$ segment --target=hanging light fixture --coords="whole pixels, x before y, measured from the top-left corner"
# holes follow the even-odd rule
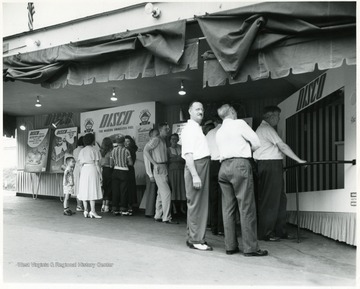
[[[181,86],[179,91],[178,92],[179,95],[186,95],[186,92],[184,88],[183,82],[181,79]]]
[[[55,127],[55,130],[58,126],[60,122],[60,120],[57,120],[57,121],[51,124],[54,129]]]
[[[39,100],[39,96],[37,96],[37,100],[35,104],[36,107],[41,107],[42,105]]]
[[[111,96],[110,100],[113,101],[117,101],[118,99],[116,96],[115,92],[115,88],[113,88],[112,96]]]
[[[30,129],[33,129],[33,126],[31,122],[23,121],[25,122],[20,123],[19,129],[23,131]]]

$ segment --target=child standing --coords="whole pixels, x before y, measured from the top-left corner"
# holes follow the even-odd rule
[[[69,156],[65,158],[66,168],[64,172],[63,183],[64,203],[63,201],[64,209],[64,215],[69,216],[70,216],[74,213],[69,209],[68,204],[68,202],[71,196],[75,194],[74,181],[74,174],[75,160],[73,156]]]

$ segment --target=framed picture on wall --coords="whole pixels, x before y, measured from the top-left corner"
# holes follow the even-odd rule
[[[28,133],[27,144],[26,148],[25,169],[26,172],[45,172],[46,170],[47,163],[49,151],[50,135],[50,130],[46,128],[47,129],[43,129],[31,130]]]
[[[63,172],[64,159],[65,155],[72,155],[73,151],[76,147],[78,134],[78,127],[71,127],[69,128],[61,128],[54,130],[54,135],[53,133],[49,154],[50,152],[49,167],[49,173],[59,173]]]

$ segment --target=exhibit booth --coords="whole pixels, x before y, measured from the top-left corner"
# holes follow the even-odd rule
[[[285,166],[290,167],[286,171],[286,191],[288,195],[288,204],[287,208],[289,222],[295,224],[299,221],[299,226],[351,245],[356,245],[357,180],[356,157],[356,68],[352,66],[344,66],[336,69],[328,70],[282,102],[278,106],[282,109],[278,130],[281,136],[297,155],[309,162],[307,166],[291,167],[295,162],[290,159],[286,160]],[[297,208],[296,191],[299,192],[298,200],[299,216],[297,216]]]
[[[283,139],[303,159],[313,162],[345,160],[352,163],[316,164],[293,168],[294,163],[286,159],[284,176],[288,198],[288,221],[316,232],[351,245],[356,245],[356,166],[353,162],[356,158],[356,6],[354,2],[310,2],[305,5],[295,2],[267,2],[249,5],[232,2],[221,5],[209,3],[204,6],[192,2],[186,7],[180,3],[158,3],[162,16],[149,20],[144,17],[143,4],[44,29],[4,38],[5,46],[9,48],[3,56],[4,102],[4,131],[16,131],[18,158],[17,195],[37,196],[62,198],[62,165],[65,153],[71,153],[78,137],[88,132],[94,132],[98,146],[104,137],[114,138],[119,135],[131,135],[139,147],[135,166],[139,199],[142,195],[145,182],[142,155],[143,146],[147,142],[149,129],[160,122],[166,121],[175,132],[179,132],[188,116],[188,104],[195,99],[204,102],[205,114],[204,122],[216,115],[216,108],[226,102],[235,106],[239,117],[249,119],[254,131],[261,122],[262,110],[267,105],[278,105],[282,111],[278,130]],[[46,46],[27,51],[21,45],[29,34],[39,38]],[[39,99],[48,104],[41,114],[33,105],[33,95],[39,91],[46,95]],[[120,101],[111,103],[108,97],[115,89]],[[185,97],[177,94],[180,84],[188,89]],[[144,28],[132,20],[144,18]],[[106,27],[110,29],[99,32],[95,27]],[[19,129],[21,124],[27,125],[25,132]],[[77,31],[84,31],[80,40]],[[210,14],[201,7],[209,7]],[[62,43],[54,41],[58,36]],[[52,46],[51,41],[58,43]]]

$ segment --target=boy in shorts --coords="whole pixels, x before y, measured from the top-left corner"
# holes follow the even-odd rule
[[[63,183],[64,203],[63,201],[64,211],[64,215],[69,216],[70,216],[74,213],[69,209],[68,204],[70,197],[75,194],[74,181],[74,177],[73,173],[75,165],[75,160],[73,156],[69,156],[65,158],[66,168],[64,172]]]

